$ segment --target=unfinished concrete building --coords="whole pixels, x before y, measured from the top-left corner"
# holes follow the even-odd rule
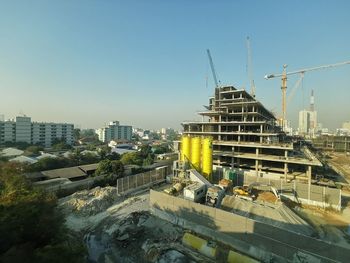
[[[185,135],[196,136],[213,136],[213,164],[217,167],[226,167],[243,171],[248,174],[266,178],[303,179],[311,178],[312,167],[318,166],[322,166],[318,159],[309,151],[307,147],[292,142],[281,129],[277,124],[275,116],[261,103],[243,89],[237,89],[232,86],[223,86],[215,89],[215,95],[209,98],[209,106],[205,106],[206,110],[198,113],[204,117],[200,122],[191,121],[182,123]]]

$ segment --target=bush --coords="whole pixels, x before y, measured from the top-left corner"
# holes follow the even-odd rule
[[[1,163],[0,169],[0,262],[83,262],[85,251],[82,240],[78,242],[72,239],[64,225],[64,217],[57,208],[57,200],[55,196],[35,188],[22,176],[18,174],[22,169],[21,164],[11,163]]]

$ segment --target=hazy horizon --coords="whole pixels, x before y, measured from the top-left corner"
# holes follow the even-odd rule
[[[98,128],[113,120],[118,120],[122,123],[146,129],[158,129],[165,127],[180,129],[181,121],[202,119],[195,113],[208,104],[208,98],[214,94],[214,86],[205,49],[210,48],[218,75],[222,83],[249,89],[249,81],[246,68],[247,62],[246,37],[250,35],[254,76],[257,97],[267,108],[280,115],[281,101],[280,78],[265,80],[263,75],[282,72],[282,64],[288,64],[289,71],[350,60],[350,30],[349,1],[312,1],[302,2],[288,1],[278,5],[276,1],[218,1],[135,1],[126,2],[112,1],[61,1],[57,2],[37,1],[27,2],[19,1],[3,2],[0,7],[0,113],[8,119],[23,113],[37,121],[69,122],[80,128]],[[318,120],[323,126],[334,130],[350,119],[349,97],[350,65],[306,73],[303,83],[288,106],[287,115],[296,129],[298,112],[309,105],[311,88],[315,93],[315,108],[318,112]],[[288,79],[288,94],[299,77],[291,75]]]

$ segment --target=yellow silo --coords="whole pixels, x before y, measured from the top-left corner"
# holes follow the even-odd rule
[[[213,166],[213,154],[212,139],[211,137],[207,137],[203,139],[202,148],[202,171],[203,175],[210,179],[211,177]]]
[[[200,171],[201,161],[201,138],[199,137],[193,137],[191,140],[191,163],[193,167],[194,168],[198,171]]]
[[[191,150],[191,137],[187,136],[182,136],[181,143],[181,161],[184,162],[190,162]]]

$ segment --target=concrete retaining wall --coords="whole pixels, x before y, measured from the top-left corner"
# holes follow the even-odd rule
[[[206,206],[151,190],[150,197],[150,203],[151,211],[156,215],[175,224],[179,225],[216,240],[227,244],[244,253],[263,261],[269,261],[273,259],[278,262],[292,261],[296,256],[301,254],[316,258],[321,262],[347,262],[350,257],[350,250],[313,238],[255,221],[245,217],[214,208]]]

